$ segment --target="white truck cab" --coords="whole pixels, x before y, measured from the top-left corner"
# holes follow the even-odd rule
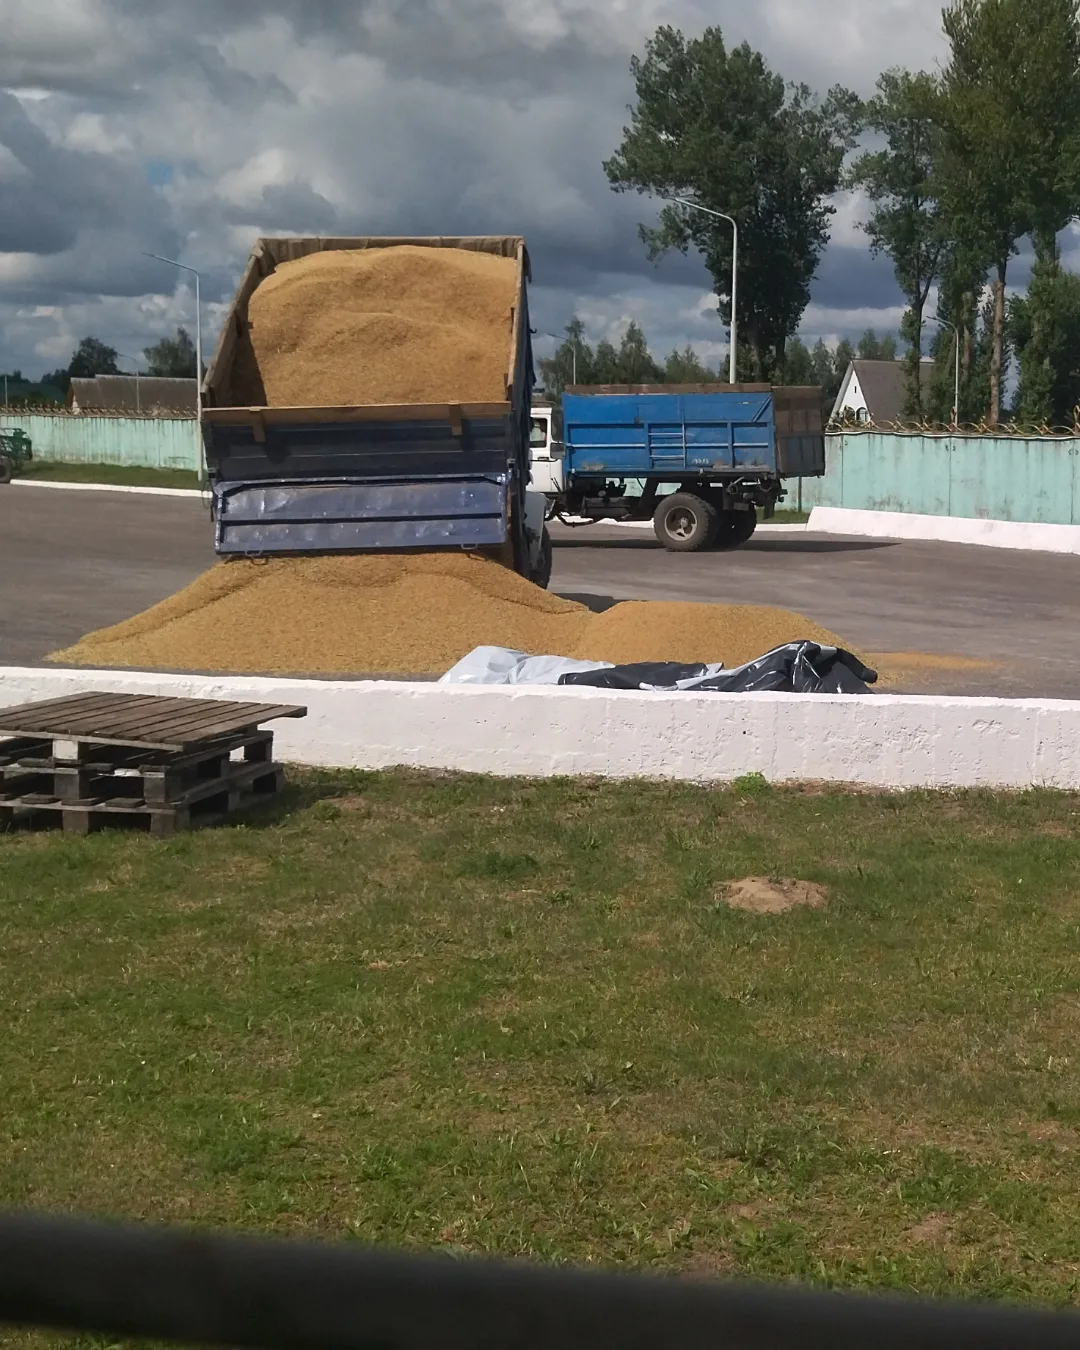
[[[554,409],[550,402],[540,399],[534,399],[531,406],[530,436],[531,489],[535,492],[540,493],[550,500],[558,499],[563,489],[563,446],[555,437]]]

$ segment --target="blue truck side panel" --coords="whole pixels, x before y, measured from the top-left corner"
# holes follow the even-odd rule
[[[690,394],[566,394],[562,402],[567,473],[583,477],[634,478],[726,475],[747,473],[774,476],[778,474],[776,430],[772,394],[734,391]]]

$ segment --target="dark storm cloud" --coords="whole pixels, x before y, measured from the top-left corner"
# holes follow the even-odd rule
[[[76,297],[134,297],[172,292],[176,279],[167,269],[138,259],[141,249],[183,256],[203,271],[203,294],[210,303],[227,297],[259,233],[522,233],[534,260],[536,309],[559,329],[577,306],[600,318],[641,310],[669,346],[681,335],[711,343],[724,338],[718,320],[696,316],[693,305],[712,283],[699,258],[674,254],[651,264],[637,234],[638,223],[656,218],[657,202],[610,192],[601,163],[617,146],[633,92],[627,64],[659,22],[672,21],[689,33],[719,21],[732,43],[746,37],[786,73],[824,89],[866,45],[857,0],[762,0],[751,9],[729,0],[529,0],[186,0],[14,0],[17,17],[0,47],[0,87],[53,93],[33,103],[0,94],[0,138],[19,163],[1,163],[0,252],[37,255],[28,264],[5,268],[0,306],[61,307]],[[814,307],[856,309],[897,303],[888,267],[845,238],[827,254],[814,289]],[[932,15],[939,0],[879,0],[883,8],[873,35],[902,60],[905,51],[893,41],[913,7]],[[147,181],[153,163],[169,164],[171,174]],[[870,64],[855,83],[869,87],[877,71]]]
[[[812,287],[812,299],[815,304],[843,310],[866,308],[890,308],[905,302],[896,281],[892,263],[886,256],[873,257],[867,248],[834,246],[825,251]]]
[[[92,152],[71,150],[54,144],[28,117],[21,103],[13,95],[0,91],[0,144],[10,152],[22,170],[5,179],[2,193],[3,209],[0,213],[0,250],[51,256],[74,246],[80,230],[106,230],[132,219],[141,221],[150,237],[175,245],[176,234],[165,226],[165,212],[146,180],[113,156]]]

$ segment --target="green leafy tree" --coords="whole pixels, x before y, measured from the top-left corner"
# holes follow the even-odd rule
[[[719,382],[718,373],[704,364],[689,344],[682,350],[675,350],[667,357],[662,374],[662,382],[672,384],[698,384]],[[728,378],[725,371],[724,382]]]
[[[144,348],[144,355],[147,361],[148,375],[162,377],[196,378],[197,359],[194,345],[186,329],[179,326],[175,338],[163,338],[157,344]]]
[[[909,304],[900,331],[908,346],[906,358],[906,415],[916,417],[922,416],[920,365],[922,353],[925,308],[939,269],[945,246],[942,221],[934,181],[939,154],[940,118],[938,86],[932,76],[896,70],[883,74],[878,80],[876,96],[865,106],[865,126],[883,139],[883,148],[860,156],[853,167],[848,182],[866,193],[874,209],[863,227],[870,240],[872,253],[887,255],[893,262],[896,279]]]
[[[819,101],[805,85],[787,85],[747,43],[728,51],[719,27],[709,27],[700,38],[688,39],[671,27],[661,27],[631,63],[637,98],[620,147],[603,166],[613,187],[667,198],[682,196],[736,218],[740,229],[739,328],[748,352],[751,378],[764,381],[783,368],[786,344],[794,334],[810,299],[810,284],[829,236],[832,197],[841,183],[844,154],[854,143],[859,100],[840,88]],[[698,248],[712,277],[722,319],[730,325],[732,233],[729,223],[669,202],[655,227],[641,226],[642,237],[654,259],[670,249]]]
[[[610,384],[622,382],[619,361],[619,352],[609,340],[603,338],[597,345],[594,357],[591,383],[598,384]]]
[[[815,367],[813,354],[800,337],[794,336],[787,345],[781,383],[787,385],[804,386],[816,384]]]
[[[942,259],[938,289],[936,317],[946,320],[947,324],[939,325],[930,348],[936,367],[928,383],[926,410],[933,421],[947,423],[951,420],[955,395],[956,339],[948,325],[955,325],[959,332],[960,354],[960,403],[957,417],[961,424],[977,422],[986,415],[989,395],[973,384],[973,364],[981,317],[981,304],[986,285],[987,264],[979,248],[950,239]]]
[[[941,146],[936,182],[949,237],[993,270],[993,306],[990,330],[988,423],[993,427],[1000,423],[1006,359],[1006,288],[1009,264],[1022,237],[1029,234],[1043,240],[1053,238],[1077,213],[1080,190],[1080,21],[1075,0],[953,0],[942,19],[952,50],[942,77]]]
[[[545,392],[555,400],[560,400],[564,390],[575,383],[589,384],[594,382],[595,357],[591,347],[585,340],[583,323],[576,315],[567,325],[565,330],[566,336],[552,357],[539,360],[540,376]]]
[[[856,355],[859,360],[892,361],[897,360],[897,347],[895,338],[889,334],[879,338],[874,329],[865,330],[858,343]]]
[[[644,333],[638,324],[631,320],[622,338],[616,359],[616,383],[633,384],[646,384],[660,382],[663,373],[650,353]]]
[[[1027,425],[1073,426],[1075,410],[1080,401],[1080,277],[1063,270],[1056,247],[1052,253],[1037,258],[1026,297],[1013,297],[1009,306],[1008,335],[1019,364],[1018,420]]]
[[[849,340],[845,339],[840,340],[835,349],[830,349],[821,338],[813,349],[812,356],[816,383],[822,387],[826,406],[831,409],[839,393],[845,376],[851,363],[857,356],[855,349]]]
[[[67,373],[69,378],[89,378],[99,375],[119,374],[116,350],[94,337],[88,336],[81,341],[73,354]]]

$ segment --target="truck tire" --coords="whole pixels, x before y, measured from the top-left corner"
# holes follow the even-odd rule
[[[714,503],[701,496],[687,492],[678,492],[663,499],[657,508],[653,520],[656,536],[666,550],[680,552],[694,552],[707,548],[716,536],[720,516]]]
[[[539,558],[530,580],[539,587],[546,590],[550,582],[553,565],[553,552],[551,536],[545,525],[542,533]]]
[[[740,547],[750,539],[756,530],[757,522],[756,510],[747,512],[737,511],[724,511],[720,513],[717,533],[713,543],[716,550],[727,551]]]
[[[0,455],[0,484],[6,484],[10,482],[13,476],[13,464],[11,459],[6,455]]]
[[[754,508],[747,511],[734,513],[735,519],[734,537],[736,547],[748,542],[755,532],[758,522],[757,512]]]

